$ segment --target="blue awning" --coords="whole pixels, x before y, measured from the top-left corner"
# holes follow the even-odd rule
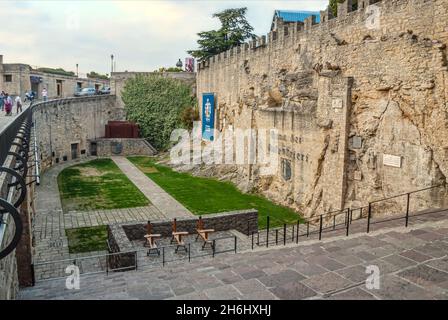
[[[282,10],[276,10],[275,12],[275,16],[280,18],[284,20],[282,21],[289,22],[304,22],[305,19],[312,15],[316,16],[316,22],[320,24],[320,12],[308,11],[302,11]]]

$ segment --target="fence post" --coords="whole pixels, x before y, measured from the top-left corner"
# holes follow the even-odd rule
[[[291,242],[294,242],[294,237],[295,231],[294,233],[295,229],[295,225],[293,225],[292,228],[292,235]]]
[[[283,240],[285,246],[286,244],[286,224],[284,224],[284,228],[283,226],[284,231]]]
[[[254,232],[252,232],[252,251],[254,248]]]
[[[335,230],[336,220],[335,222],[336,218],[335,219],[336,215],[335,214],[333,217],[333,230]]]
[[[165,266],[165,247],[162,247],[162,265]]]
[[[188,243],[188,261],[191,262],[191,243]]]
[[[353,210],[350,210],[350,218],[349,222],[351,225],[352,222]]]
[[[296,243],[298,243],[299,231],[300,222],[298,219],[297,223],[296,236]]]
[[[31,266],[31,274],[32,286],[35,286],[35,272],[34,263],[32,263]]]
[[[276,235],[275,242],[277,246],[278,244],[278,229],[276,229]]]
[[[407,193],[407,199],[406,212],[405,227],[408,227],[409,217],[410,201],[410,193]]]
[[[307,221],[307,237],[309,237],[309,221]]]
[[[369,233],[370,229],[371,212],[371,210],[372,204],[369,202],[368,206],[368,210],[367,225],[367,233]]]
[[[350,219],[348,224],[347,222],[346,229],[346,236],[350,235],[349,234],[349,228],[351,221]],[[351,211],[350,211],[351,213],[349,214],[349,218],[351,214],[353,212]],[[347,209],[349,210],[351,209]]]
[[[271,217],[267,216],[267,229],[266,233],[267,231],[266,236],[266,247],[270,246],[269,245],[269,234],[270,222],[270,218]]]
[[[322,236],[323,219],[322,215],[320,215],[320,216],[320,220],[319,235],[319,240],[321,240]]]
[[[134,252],[135,262],[135,270],[139,269],[138,268],[138,264],[137,251]]]
[[[235,235],[234,239],[235,243],[234,241],[234,252],[237,253],[237,238]]]
[[[213,259],[215,256],[215,250],[216,246],[215,248],[216,242],[215,238],[213,241],[212,253]]]

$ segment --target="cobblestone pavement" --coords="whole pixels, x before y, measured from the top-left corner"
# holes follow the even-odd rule
[[[35,287],[21,290],[19,295],[20,299],[177,299],[181,300],[198,299],[448,299],[448,216],[446,211],[425,215],[414,219],[408,228],[400,227],[377,229],[370,233],[359,233],[349,236],[328,237],[321,241],[311,240],[285,246],[249,250],[235,254],[218,255],[213,259],[194,261],[188,263],[169,265],[164,268],[81,276],[80,290],[65,290],[65,279],[39,282]],[[380,272],[379,289],[366,289],[367,266],[377,266]]]
[[[122,171],[152,203],[156,207],[167,217],[171,219],[178,217],[188,217],[193,215],[192,213],[148,177],[125,157],[112,157],[112,159]]]
[[[66,259],[89,255],[93,255],[95,253],[77,254],[69,254],[68,249],[68,242],[64,229],[92,226],[104,225],[113,223],[134,222],[145,222],[148,220],[160,220],[168,218],[152,205],[147,207],[109,210],[98,210],[86,212],[78,212],[74,211],[64,214],[62,209],[57,182],[57,175],[65,168],[81,162],[79,161],[71,161],[52,168],[43,174],[41,178],[41,184],[36,188],[35,203],[35,208],[37,213],[33,218],[33,229],[35,240],[35,249],[34,262],[40,262],[44,261]],[[86,158],[83,162],[91,160],[95,158]]]

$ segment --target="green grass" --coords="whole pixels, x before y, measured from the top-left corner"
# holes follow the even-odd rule
[[[107,250],[106,239],[107,241],[107,230],[106,226],[97,226],[95,227],[86,227],[80,228],[66,229],[66,235],[68,239],[69,253],[82,253],[94,251],[100,251]]]
[[[62,206],[65,213],[71,210],[85,211],[100,209],[108,209],[138,207],[148,205],[149,201],[116,165],[111,159],[97,159],[92,161],[67,168],[62,171],[58,177],[58,182]]]
[[[260,195],[252,194],[245,194],[239,191],[232,183],[220,181],[210,178],[195,177],[187,173],[181,173],[174,171],[170,168],[155,163],[153,158],[141,157],[129,157],[128,159],[157,184],[193,213],[199,215],[229,211],[256,208],[259,213],[259,228],[266,228],[266,217],[270,215],[270,226],[279,226],[285,223],[296,223],[300,216],[293,210],[289,208],[275,204]]]

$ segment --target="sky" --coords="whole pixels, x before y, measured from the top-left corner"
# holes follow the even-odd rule
[[[183,61],[188,57],[187,50],[197,48],[197,32],[219,28],[219,21],[212,17],[213,13],[229,8],[248,7],[247,19],[254,28],[257,35],[268,34],[275,9],[320,11],[326,8],[329,0],[247,0],[243,1],[225,0],[141,0],[129,1],[83,0],[76,1],[64,0],[14,0],[0,0],[0,11],[3,17],[0,29],[0,52],[4,57],[4,63],[23,63],[40,67],[60,67],[74,72],[78,63],[80,75],[92,71],[103,73],[111,73],[111,54],[115,56],[116,71],[153,71],[161,67],[174,66],[179,58]]]

